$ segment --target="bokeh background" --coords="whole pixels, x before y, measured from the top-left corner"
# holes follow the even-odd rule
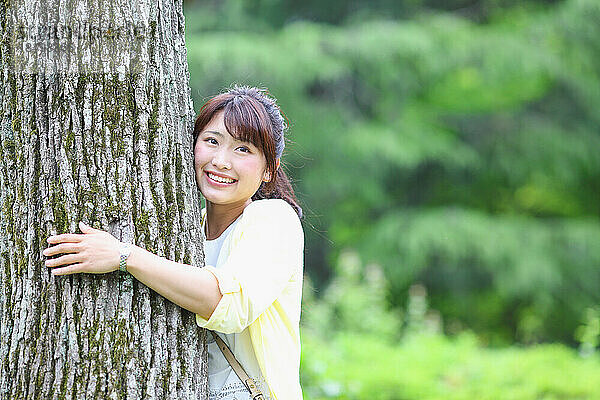
[[[286,170],[293,178],[305,212],[306,268],[302,330],[302,382],[306,399],[600,399],[600,216],[600,2],[596,0],[541,1],[535,0],[326,0],[191,0],[184,3],[190,79],[195,107],[233,82],[270,88],[290,121],[289,141],[284,159]]]

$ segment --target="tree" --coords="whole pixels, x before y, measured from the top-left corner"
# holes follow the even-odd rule
[[[113,399],[118,398],[201,398],[207,394],[205,333],[196,326],[193,315],[159,296],[125,273],[53,277],[43,264],[42,254],[48,235],[75,231],[80,220],[170,259],[198,266],[203,264],[199,217],[200,197],[194,179],[191,130],[193,118],[184,35],[184,20],[181,2],[158,1],[150,3],[132,0],[126,4],[74,0],[54,3],[37,0],[3,1],[0,10],[1,121],[0,172],[0,248],[2,288],[0,292],[0,399],[27,398]]]

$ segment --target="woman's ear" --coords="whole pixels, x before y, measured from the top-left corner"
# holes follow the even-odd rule
[[[265,171],[263,179],[264,182],[268,182],[271,180],[271,176],[270,172],[266,171]],[[276,172],[280,165],[280,158],[277,158],[276,161],[276,166],[275,170]]]

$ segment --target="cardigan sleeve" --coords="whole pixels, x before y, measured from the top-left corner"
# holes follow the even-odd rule
[[[226,262],[219,269],[212,266],[205,267],[217,278],[222,297],[208,321],[196,314],[196,321],[201,327],[225,333],[237,333],[242,331],[262,314],[283,292],[290,281],[298,278],[296,274],[302,274],[304,237],[300,222],[294,210],[284,200],[259,201],[248,206],[240,223],[243,223],[239,237],[231,238],[235,241]]]

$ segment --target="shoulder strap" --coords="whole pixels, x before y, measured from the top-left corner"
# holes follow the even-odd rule
[[[265,400],[263,395],[256,385],[253,379],[249,377],[239,362],[235,357],[227,345],[214,331],[210,331],[218,345],[223,355],[230,365],[238,377],[244,384],[250,393],[252,400]]]

